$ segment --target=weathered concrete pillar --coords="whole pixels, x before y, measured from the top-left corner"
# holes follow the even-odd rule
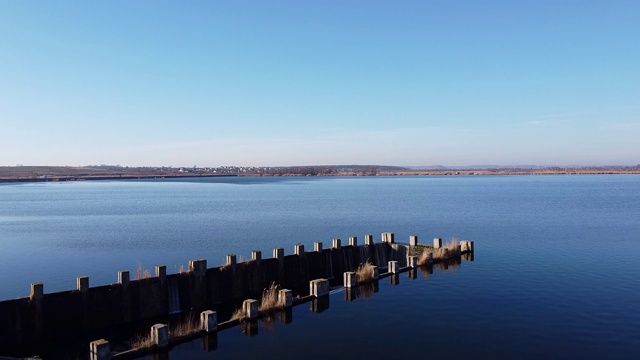
[[[196,259],[189,262],[189,271],[192,275],[193,281],[191,284],[191,302],[193,307],[198,308],[205,308],[207,301],[207,283],[206,279],[207,267],[207,261],[204,259]]]
[[[124,287],[127,287],[130,281],[130,275],[129,271],[125,270],[118,272],[118,284],[120,284]]]
[[[32,283],[31,286],[30,300],[33,301],[42,301],[43,297],[43,284],[41,283]]]
[[[31,283],[30,302],[32,305],[34,310],[33,315],[33,319],[34,337],[36,341],[41,341],[44,335],[44,314],[43,303],[44,291],[42,283]]]
[[[320,297],[329,295],[329,281],[325,279],[315,279],[317,280],[312,280],[310,283],[310,295],[311,295],[317,298]]]
[[[470,252],[474,252],[474,241],[468,240],[467,241],[468,247]]]
[[[437,249],[442,247],[442,239],[440,238],[434,238],[433,241],[433,246],[436,250]]]
[[[292,307],[293,303],[292,302],[293,300],[292,291],[287,289],[280,289],[278,293],[278,304],[279,306],[284,308],[288,308]]]
[[[466,240],[461,240],[459,244],[460,244],[460,248],[461,252],[463,252],[467,251],[467,244]]]
[[[372,246],[370,245],[374,245],[373,235],[369,234],[366,234],[365,237],[365,245]]]
[[[409,242],[411,246],[415,246],[418,245],[418,236],[416,235],[410,235]]]
[[[77,290],[83,292],[87,292],[89,288],[89,277],[87,276],[79,276],[81,277],[77,277]]]
[[[354,272],[345,272],[343,273],[344,287],[347,288],[356,287],[357,285],[356,277],[356,273]]]
[[[418,266],[418,257],[416,256],[409,256],[408,259],[408,265],[413,269],[417,268]]]
[[[248,299],[243,301],[243,312],[246,318],[249,319],[253,319],[257,317],[258,317],[258,301],[253,299]]]
[[[189,263],[189,272],[192,272],[199,276],[204,276],[206,272],[207,268],[207,261],[204,259],[198,259],[196,260],[191,260]]]
[[[209,333],[217,331],[217,327],[218,323],[217,318],[217,312],[209,310],[201,312],[200,319],[201,329]]]
[[[166,278],[166,266],[162,265],[157,265],[155,268],[155,276],[161,280],[163,283]]]
[[[394,243],[394,233],[385,232],[381,234],[381,241],[384,243]]]
[[[341,239],[333,239],[333,248],[336,249],[341,249]]]
[[[349,245],[355,247],[357,246],[357,237],[350,237],[349,240]]]
[[[284,260],[284,249],[282,248],[275,248],[273,251],[273,258],[278,259],[282,261]]]
[[[376,280],[379,278],[379,271],[377,266],[372,266],[373,274],[373,279]]]
[[[399,262],[397,261],[389,261],[388,264],[388,271],[393,274],[398,274],[400,271]]]
[[[110,360],[111,358],[110,346],[109,342],[104,339],[96,340],[90,343],[90,360]]]
[[[252,253],[252,260],[257,261],[261,261],[262,256],[261,251],[257,250],[253,250]]]
[[[294,254],[300,256],[304,256],[305,254],[304,245],[302,244],[298,244],[294,245]]]
[[[317,252],[322,252],[323,248],[323,243],[321,242],[314,242],[314,251]]]
[[[151,327],[150,336],[151,334],[152,343],[159,347],[166,347],[169,343],[169,336],[168,329],[167,325],[163,324],[156,324]]]
[[[237,258],[235,254],[228,254],[226,257],[226,265],[229,266],[235,267],[235,266],[237,262]]]

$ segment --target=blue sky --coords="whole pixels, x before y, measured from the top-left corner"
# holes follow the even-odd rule
[[[537,0],[509,1],[370,1],[16,1],[0,0],[0,165],[58,165],[117,164],[125,165],[170,166],[357,164],[430,165],[515,164],[564,165],[640,164],[640,1]]]

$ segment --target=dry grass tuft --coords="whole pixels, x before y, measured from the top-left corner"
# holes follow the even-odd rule
[[[232,314],[230,320],[238,320],[242,321],[246,319],[246,315],[242,308],[238,309],[236,309]]]
[[[272,283],[269,288],[264,289],[262,296],[261,303],[258,310],[260,312],[268,312],[277,310],[281,308],[280,304],[278,302],[278,298],[279,286],[274,283]]]
[[[132,340],[130,346],[132,350],[137,350],[151,348],[154,344],[153,340],[150,333],[149,334],[143,335],[142,334],[137,336],[137,337]]]
[[[171,338],[178,337],[182,337],[197,333],[201,331],[199,320],[193,315],[189,315],[181,321],[176,324],[169,329],[169,334]]]
[[[443,247],[437,249],[433,248],[425,248],[420,256],[418,260],[418,265],[421,266],[429,264],[430,253],[432,256],[434,262],[438,262],[458,255],[457,250],[459,242],[457,238],[453,237],[450,241],[443,245]]]
[[[151,272],[147,269],[143,269],[141,262],[138,262],[138,266],[135,280],[147,279],[152,277],[152,276]]]
[[[355,273],[356,273],[356,279],[357,283],[360,283],[372,281],[374,278],[374,268],[373,264],[367,261],[366,263],[359,265],[359,266]]]

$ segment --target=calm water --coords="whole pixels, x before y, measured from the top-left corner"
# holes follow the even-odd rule
[[[0,185],[0,299],[28,296],[30,282],[44,282],[46,293],[74,288],[76,275],[89,275],[93,286],[115,282],[118,270],[165,265],[172,273],[191,259],[206,258],[211,267],[222,263],[227,252],[248,258],[255,248],[269,256],[273,247],[283,247],[291,254],[296,242],[312,248],[312,242],[359,236],[369,233],[394,232],[397,240],[406,241],[412,233],[429,242],[432,237],[471,239],[476,242],[475,262],[464,262],[454,271],[434,271],[433,275],[412,280],[402,273],[399,286],[391,286],[386,278],[380,282],[380,291],[367,300],[345,301],[343,291],[331,295],[329,309],[319,314],[310,312],[308,304],[294,308],[291,323],[259,324],[257,337],[244,336],[240,327],[219,332],[217,349],[209,353],[202,351],[199,340],[179,346],[171,352],[170,359],[250,357],[311,358],[344,357],[433,356],[453,358],[636,358],[640,353],[640,279],[636,276],[640,254],[640,176],[525,176],[513,177],[273,178],[236,178],[169,181],[133,181]]]

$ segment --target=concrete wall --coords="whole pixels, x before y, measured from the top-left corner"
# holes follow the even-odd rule
[[[297,293],[303,296],[308,294],[309,280],[326,278],[334,285],[342,284],[342,273],[355,270],[361,263],[368,261],[381,268],[386,268],[388,260],[399,260],[402,266],[406,266],[407,245],[394,243],[377,243],[372,245],[329,247],[317,252],[313,251],[302,252],[298,255],[287,255],[282,258],[260,259],[207,269],[204,262],[185,273],[165,275],[139,280],[125,281],[121,283],[84,289],[39,295],[35,297],[0,302],[0,353],[13,354],[43,343],[84,339],[88,335],[117,326],[190,310],[204,310],[216,305],[251,298],[260,298],[262,291],[273,283],[288,289],[300,289]]]

